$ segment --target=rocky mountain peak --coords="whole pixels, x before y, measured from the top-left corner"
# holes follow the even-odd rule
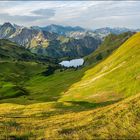
[[[10,37],[13,33],[15,33],[16,30],[12,24],[8,22],[4,23],[0,28],[0,38],[6,38],[6,39]]]

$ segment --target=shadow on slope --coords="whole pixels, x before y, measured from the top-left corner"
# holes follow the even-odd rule
[[[119,102],[108,106],[95,109],[92,109],[78,112],[70,111],[65,113],[64,109],[63,113],[59,112],[59,107],[55,104],[44,103],[29,105],[25,105],[4,104],[0,104],[0,118],[1,116],[0,125],[0,129],[3,131],[0,131],[0,137],[1,139],[7,136],[8,138],[12,136],[17,137],[23,136],[27,134],[29,139],[40,139],[38,138],[47,139],[55,139],[56,137],[60,139],[129,139],[138,139],[140,135],[139,131],[140,129],[140,116],[139,118],[140,112],[140,94],[130,97]],[[54,112],[55,107],[57,108],[58,113],[51,114],[50,111]],[[52,109],[53,105],[54,108]],[[81,103],[84,104],[86,103]]]

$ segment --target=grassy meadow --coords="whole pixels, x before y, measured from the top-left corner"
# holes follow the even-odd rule
[[[100,139],[138,139],[140,136],[140,65],[139,61],[140,59],[140,33],[136,33],[122,44],[119,48],[117,45],[109,56],[105,54],[104,59],[95,65],[94,60],[92,65],[90,65],[76,69],[64,69],[59,68],[52,72],[54,73],[46,76],[44,72],[49,69],[50,64],[46,63],[30,61],[11,61],[6,59],[0,60],[0,139],[15,140],[27,140],[38,139],[42,140],[63,139],[79,140]]]
[[[1,128],[0,135],[0,139],[20,139],[24,140],[29,139],[71,139],[88,139],[86,140],[93,139],[117,139],[115,138],[124,139],[138,139],[140,136],[140,107],[139,109],[140,103],[140,94],[128,98],[122,101],[110,105],[102,106],[93,106],[87,107],[72,103],[68,102],[58,102],[38,103],[30,105],[19,105],[7,103],[0,105],[0,130]]]

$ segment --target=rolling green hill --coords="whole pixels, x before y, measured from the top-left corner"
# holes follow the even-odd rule
[[[15,98],[26,95],[28,95],[28,91],[26,89],[24,85],[28,79],[29,80],[33,75],[35,75],[41,72],[47,68],[47,66],[33,62],[12,62],[14,61],[5,62],[1,61],[3,62],[0,62],[0,102],[2,99]]]
[[[49,65],[53,65],[51,66],[55,68],[55,60],[47,57],[39,56],[36,55],[31,53],[30,51],[12,42],[7,40],[1,39],[0,42],[0,101],[4,99],[15,98],[21,97],[24,99],[23,95],[24,96],[26,96],[30,93],[26,90],[25,84],[29,79],[35,75],[40,74],[40,76],[42,72],[47,70]]]
[[[133,95],[134,95],[140,92],[140,79],[139,81],[140,73],[140,65],[139,61],[140,57],[139,52],[140,54],[140,41],[139,43],[140,37],[140,33],[137,33],[130,38],[123,44],[111,55],[106,59],[94,67],[86,71],[83,77],[82,76],[82,80],[72,85],[70,89],[66,92],[62,99],[64,101],[88,101],[100,103],[101,102],[105,102],[117,100]]]
[[[130,32],[126,32],[118,35],[114,34],[109,34],[98,48],[92,53],[84,58],[85,62],[84,66],[85,65],[86,66],[87,65],[96,64],[100,62],[106,58],[121,45],[129,38],[135,33]]]

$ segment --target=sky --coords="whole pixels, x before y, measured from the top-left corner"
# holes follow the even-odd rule
[[[25,26],[46,26],[50,24],[56,24],[68,26],[79,26],[90,29],[93,29],[105,27],[119,27],[136,28],[140,28],[140,1],[0,1],[0,24],[3,24],[5,22],[9,22]]]

